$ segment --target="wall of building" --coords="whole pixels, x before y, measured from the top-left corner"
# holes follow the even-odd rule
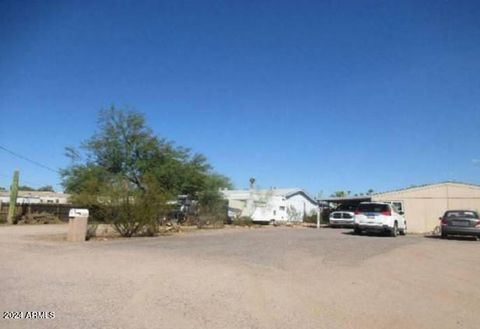
[[[287,205],[284,197],[278,196],[271,196],[267,202],[261,205],[257,205],[253,214],[251,218],[255,221],[272,221],[270,220],[279,221],[286,221],[290,219],[287,212]]]
[[[19,191],[17,198],[17,204],[48,204],[52,203],[57,204],[67,204],[69,203],[68,199],[70,195],[62,193],[49,192],[41,191]],[[8,203],[10,199],[10,191],[0,191],[0,202]]]
[[[20,218],[25,215],[29,214],[38,213],[48,213],[54,215],[63,221],[67,222],[69,218],[69,213],[70,209],[75,206],[68,204],[42,204],[39,203],[35,204],[16,204],[16,217]],[[0,222],[6,222],[9,207],[9,203],[0,203]]]
[[[408,231],[418,233],[424,233],[433,231],[439,224],[439,218],[446,210],[453,209],[463,209],[480,210],[480,187],[472,185],[451,183],[431,185],[415,188],[379,194],[372,196],[372,201],[392,202],[402,202],[403,206],[404,215],[407,221]]]
[[[229,200],[228,201],[228,207],[231,208],[235,209],[244,210],[246,207],[246,201],[244,200],[238,200],[233,199]]]
[[[307,198],[303,195],[302,194],[298,194],[291,197],[286,200],[287,206],[288,207],[294,207],[297,211],[299,213],[296,219],[294,220],[298,220],[302,222],[304,215],[309,215],[312,213],[317,213],[318,209],[317,205],[313,203]]]

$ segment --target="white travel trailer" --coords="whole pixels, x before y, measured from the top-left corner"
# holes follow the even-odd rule
[[[234,217],[249,217],[255,222],[283,222],[292,221],[299,222],[303,221],[304,216],[316,215],[318,211],[317,202],[304,191],[298,188],[282,189],[271,188],[259,190],[254,189],[236,190],[222,190],[221,192],[228,201],[229,211],[229,216]]]

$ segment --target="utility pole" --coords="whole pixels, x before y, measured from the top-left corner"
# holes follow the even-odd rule
[[[8,212],[7,221],[9,224],[13,224],[13,221],[15,217],[16,209],[17,198],[18,192],[19,172],[18,170],[15,170],[13,176],[12,185],[11,183],[10,192],[10,200]]]

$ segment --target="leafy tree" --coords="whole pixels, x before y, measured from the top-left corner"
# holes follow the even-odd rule
[[[331,197],[346,197],[351,195],[351,191],[337,191],[333,193],[332,192]],[[373,189],[369,189],[367,192],[363,193],[355,193],[354,195],[355,197],[362,196],[369,196],[373,194],[374,192],[374,190]]]
[[[46,185],[38,188],[37,187],[37,191],[53,192],[54,192],[54,190],[52,186],[50,185]]]
[[[332,196],[330,197],[343,197],[347,196],[347,192],[343,191],[336,191],[330,195]]]
[[[36,191],[36,189],[32,187],[25,185],[19,185],[18,188],[19,191]]]
[[[187,194],[199,200],[201,206],[210,209],[221,200],[218,190],[222,187],[230,187],[229,180],[223,176],[215,174],[204,156],[200,154],[192,154],[190,149],[175,146],[173,142],[158,137],[147,127],[143,116],[135,112],[118,110],[113,107],[109,109],[100,111],[98,122],[98,131],[81,145],[81,150],[66,148],[66,154],[72,161],[71,165],[62,171],[63,185],[66,191],[72,194],[72,201],[91,207],[99,220],[111,220],[119,232],[126,237],[141,233],[154,234],[154,226],[166,211],[166,201],[174,199],[178,194]]]
[[[17,188],[21,191],[41,191],[54,192],[54,190],[52,186],[50,185],[46,185],[38,188],[34,188],[30,186],[26,185],[21,185]]]

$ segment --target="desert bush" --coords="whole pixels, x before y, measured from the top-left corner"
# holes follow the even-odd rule
[[[312,214],[314,215],[308,215],[304,216],[304,222],[307,223],[317,223],[317,214]]]
[[[108,209],[112,212],[109,217],[114,227],[121,236],[130,237],[135,235],[150,236],[156,236],[159,230],[158,227],[162,217],[168,207],[166,204],[166,195],[153,180],[149,183],[143,183],[149,188],[144,191],[139,190],[126,192],[121,186],[118,192],[114,187],[110,187],[110,191],[109,200],[114,202],[113,206]]]
[[[329,208],[325,208],[321,213],[321,224],[329,224],[329,217],[332,211],[333,210]]]
[[[243,217],[236,218],[232,220],[232,225],[243,226],[251,226],[254,224],[251,218],[246,216],[241,216]]]
[[[224,223],[223,219],[220,219],[214,216],[200,216],[197,220],[197,228],[201,229],[212,228],[222,228],[224,227]]]
[[[22,216],[17,219],[17,224],[54,224],[61,223],[60,219],[56,216],[53,214],[46,212],[31,212],[33,213],[29,213]]]
[[[222,228],[224,224],[228,219],[228,205],[227,201],[223,199],[218,191],[212,188],[208,188],[205,190],[198,194],[199,200],[199,210],[197,220],[197,228]]]
[[[98,223],[88,223],[86,235],[86,240],[90,240],[91,238],[96,237],[97,227],[98,229]]]

